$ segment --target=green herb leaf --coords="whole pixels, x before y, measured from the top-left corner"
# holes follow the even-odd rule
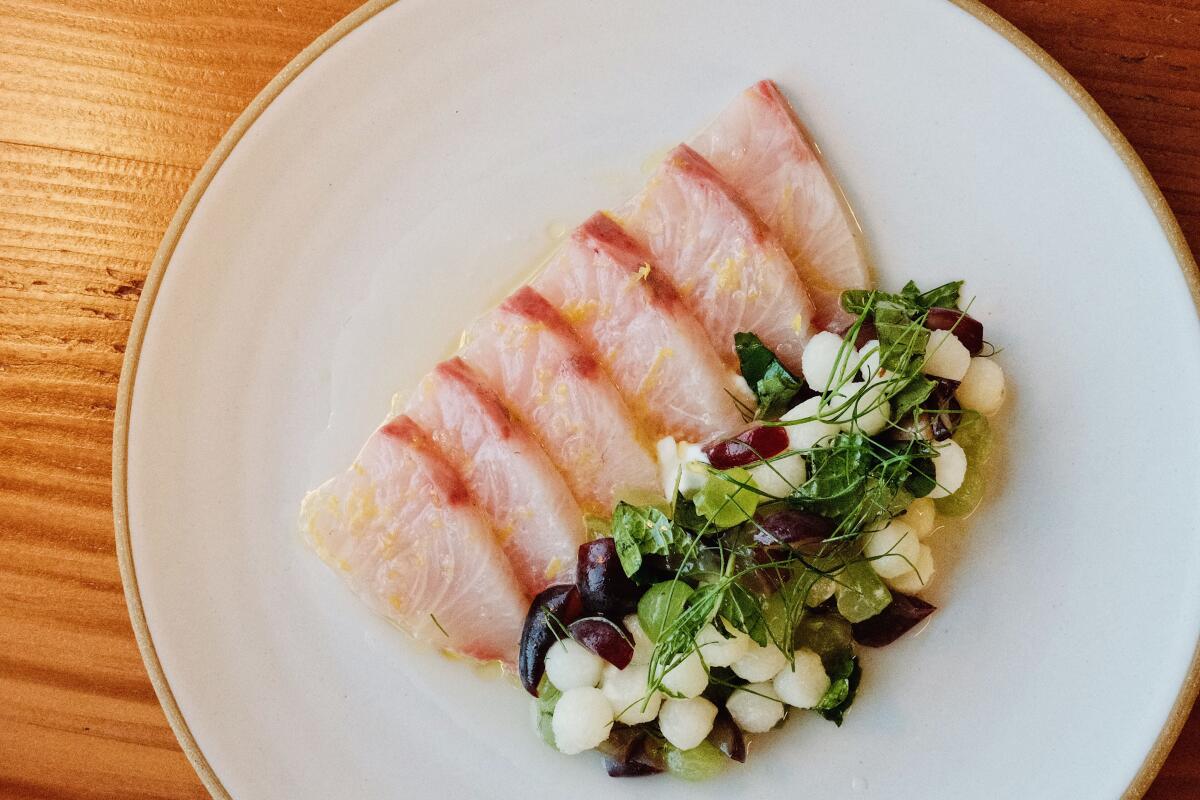
[[[546,744],[553,748],[557,749],[552,726],[552,719],[554,710],[562,694],[544,675],[538,687],[538,695],[535,701],[535,706],[537,714],[537,725],[539,732]]]
[[[742,376],[755,393],[758,403],[757,417],[761,418],[774,419],[787,410],[791,401],[802,387],[802,381],[784,367],[769,348],[754,333],[740,332],[735,334],[734,339]]]
[[[693,499],[696,511],[721,529],[729,528],[742,523],[752,518],[762,496],[753,489],[750,473],[742,468],[737,467],[726,470],[714,472]]]
[[[861,677],[861,666],[856,656],[849,656],[828,673],[832,684],[815,708],[826,719],[832,721],[841,727],[846,712],[853,703]]]
[[[861,489],[865,481],[869,466],[869,448],[864,435],[841,433],[826,447],[814,448],[810,455],[810,478],[798,488],[797,497],[798,503],[807,509],[831,518],[838,518],[855,508],[861,500]]]
[[[961,288],[964,282],[960,280],[947,283],[917,295],[916,302],[924,311],[932,307],[957,308],[959,301]],[[916,288],[910,280],[909,286]]]
[[[669,554],[678,537],[676,529],[665,513],[654,507],[641,507],[620,501],[614,511],[611,526],[611,531],[622,567],[628,576],[633,576],[641,566],[643,553]]]
[[[880,344],[880,366],[891,371],[906,375],[913,371],[912,366],[919,363],[923,358],[925,349],[930,333],[920,322],[913,319],[911,309],[902,304],[885,299],[876,301],[873,312],[875,324]]]
[[[916,375],[890,396],[894,411],[894,416],[897,420],[915,409],[919,408],[932,393],[937,386],[937,382],[922,375]]]

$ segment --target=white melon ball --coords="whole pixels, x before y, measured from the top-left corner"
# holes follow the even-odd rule
[[[801,363],[804,378],[813,389],[823,392],[838,385],[853,375],[858,363],[857,351],[835,334],[823,331],[818,333],[809,340],[804,349]],[[839,355],[842,361],[839,366]]]
[[[925,351],[924,374],[961,382],[969,367],[972,359],[969,351],[952,332],[943,330],[932,330]]]
[[[751,477],[759,490],[775,498],[789,497],[807,479],[807,468],[802,453],[788,453],[768,461],[760,462],[748,468]]]
[[[993,358],[971,358],[969,367],[955,393],[955,397],[964,408],[972,409],[989,416],[996,413],[1003,404],[1005,397],[1005,377],[1002,369]]]
[[[865,343],[858,351],[861,377],[868,382],[879,375],[881,366],[881,347],[879,341],[872,339]]]
[[[597,655],[571,639],[563,639],[552,645],[545,660],[546,675],[552,684],[562,692],[581,687],[595,687],[599,681],[605,662]]]
[[[903,517],[903,521],[909,524],[916,532],[919,538],[923,540],[933,532],[935,525],[936,509],[932,500],[926,497],[915,499],[909,506]]]
[[[734,691],[726,702],[726,707],[734,721],[743,731],[754,733],[766,732],[774,727],[783,718],[785,709],[771,683],[761,682],[747,685]]]
[[[644,664],[650,662],[655,645],[641,626],[639,617],[635,614],[629,614],[622,621],[624,628],[630,635],[634,644],[632,663]]]
[[[931,547],[923,544],[920,548],[918,557],[915,563],[915,568],[908,571],[895,578],[886,581],[891,588],[904,594],[918,594],[928,586],[935,572],[935,567]]]
[[[771,680],[787,663],[787,658],[774,644],[769,642],[765,647],[751,641],[748,645],[745,653],[730,665],[734,673],[743,679],[752,682],[759,682]]]
[[[666,699],[660,709],[658,722],[661,733],[673,745],[681,750],[689,750],[699,745],[711,732],[718,708],[710,701],[701,697],[685,699]]]
[[[787,704],[799,708],[806,709],[816,707],[830,687],[831,683],[819,655],[807,648],[799,648],[794,655],[794,663],[786,667],[776,675],[772,684],[778,697]]]
[[[698,697],[707,687],[709,679],[707,670],[698,652],[694,650],[669,669],[662,678],[662,687],[667,693],[689,698]]]
[[[893,519],[886,527],[868,534],[863,552],[874,570],[882,578],[894,578],[911,569],[919,556],[920,540],[912,526],[900,519]]]
[[[709,667],[728,667],[745,654],[752,640],[743,632],[725,623],[725,630],[730,634],[728,639],[713,624],[706,624],[698,633],[695,640],[701,656]]]
[[[605,665],[600,688],[608,700],[617,721],[627,725],[633,725],[651,721],[658,715],[663,698],[661,692],[655,691],[647,697],[649,674],[648,665],[631,663],[622,670],[611,664]]]
[[[580,687],[564,692],[555,706],[551,723],[556,745],[560,751],[566,754],[576,754],[595,747],[607,739],[613,725],[613,709],[601,690],[589,687]]]
[[[806,420],[783,426],[789,437],[789,450],[807,450],[820,445],[828,444],[840,431],[840,427],[835,423],[819,418],[821,397],[812,397],[802,402],[781,416],[781,421],[790,422],[797,420]]]
[[[891,409],[890,402],[885,398],[886,383],[867,384],[862,382],[852,382],[842,387],[829,402],[833,418],[844,431],[861,433],[871,436],[878,434],[886,427],[890,419]]]
[[[967,467],[967,455],[961,446],[952,440],[947,440],[936,445],[937,453],[933,458],[935,486],[928,496],[931,500],[951,495],[960,488],[965,478]]]

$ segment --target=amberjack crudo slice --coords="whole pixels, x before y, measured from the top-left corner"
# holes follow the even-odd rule
[[[532,285],[570,321],[583,342],[597,354],[634,413],[658,436],[669,435],[682,440],[701,441],[744,424],[735,399],[742,392],[737,374],[722,362],[697,319],[690,313],[648,252],[607,215],[597,213],[576,229]]]
[[[763,80],[741,94],[690,144],[740,192],[776,235],[798,269],[816,308],[816,324],[821,327],[836,326],[850,318],[839,306],[840,293],[846,288],[869,288],[872,282],[862,234],[841,190],[794,111],[772,81]]]
[[[527,285],[510,295],[500,306],[474,323],[467,333],[461,357],[479,372],[540,442],[559,469],[585,512],[608,517],[619,498],[662,494],[656,476],[657,466],[645,442],[645,436],[604,370],[557,311],[544,297]]]
[[[307,495],[302,508],[301,527],[313,548],[371,608],[417,638],[445,650],[480,659],[514,663],[528,600],[482,512],[475,506],[466,485],[423,430],[403,414],[384,424],[372,434],[350,468]]]
[[[487,514],[498,539],[526,591],[532,595],[541,591],[563,574],[573,578],[578,547],[585,539],[583,514],[563,478],[540,445],[477,374],[461,358],[453,358],[440,364],[421,381],[409,402],[407,413],[423,427],[469,486],[476,503]]]
[[[704,158],[684,144],[671,151],[639,195],[632,198],[620,214],[628,229],[648,246],[656,264],[668,275],[727,363],[735,367],[734,333],[755,332],[792,372],[800,372],[801,355],[813,321],[813,306],[792,262],[774,235],[747,203]]]

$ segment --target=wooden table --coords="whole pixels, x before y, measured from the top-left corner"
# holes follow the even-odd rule
[[[0,798],[193,798],[205,794],[168,727],[144,671],[128,620],[116,563],[110,503],[110,442],[117,381],[132,315],[156,246],[195,172],[241,109],[296,52],[358,4],[355,0],[0,0]],[[1200,0],[994,0],[990,4],[1043,46],[1085,85],[1131,140],[1166,193],[1193,248],[1200,244]],[[1200,797],[1200,718],[1196,714],[1147,797]]]

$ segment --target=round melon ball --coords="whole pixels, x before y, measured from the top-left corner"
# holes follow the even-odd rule
[[[701,656],[708,667],[728,667],[745,654],[751,641],[748,635],[726,623],[724,627],[729,635],[728,639],[713,624],[706,624],[698,633],[695,640]]]
[[[625,629],[630,635],[634,644],[634,651],[631,663],[644,664],[649,663],[655,646],[653,642],[643,629],[637,614],[630,614],[623,618],[622,623]]]
[[[749,684],[734,691],[726,702],[726,707],[734,721],[743,731],[754,733],[766,732],[774,727],[783,718],[785,709],[772,684],[767,682]]]
[[[759,462],[748,468],[749,473],[756,487],[761,491],[773,497],[782,498],[790,496],[807,478],[807,466],[801,453],[789,453],[768,461]]]
[[[951,439],[935,445],[937,452],[933,459],[935,486],[928,496],[931,500],[949,496],[958,490],[962,485],[965,479],[967,468],[967,455],[961,446]]]
[[[993,358],[971,358],[969,367],[955,393],[955,397],[964,408],[975,410],[987,416],[995,414],[1003,404],[1005,397],[1005,377],[1002,369]]]
[[[936,509],[932,500],[928,498],[918,498],[909,505],[903,517],[903,521],[909,524],[916,532],[919,538],[923,540],[933,532],[935,525]]]
[[[601,683],[601,690],[610,703],[616,721],[628,725],[633,725],[651,721],[658,715],[663,698],[661,692],[655,691],[647,697],[647,691],[649,684],[649,667],[646,663],[639,664],[631,663],[622,670],[611,664],[606,665],[603,671]]]
[[[866,342],[859,350],[860,375],[864,380],[869,382],[874,378],[879,376],[881,368],[881,347],[878,340],[873,339]]]
[[[868,534],[863,552],[874,570],[882,578],[894,578],[911,569],[919,557],[920,541],[916,531],[906,522],[901,519],[893,519],[886,527]]]
[[[784,426],[789,438],[789,450],[807,450],[819,445],[828,444],[840,431],[840,427],[835,423],[819,418],[821,397],[812,397],[800,403],[781,416],[780,421],[794,423]],[[806,420],[800,423],[795,420]]]
[[[935,572],[935,567],[931,549],[928,545],[922,544],[914,568],[897,577],[886,581],[891,588],[901,593],[910,595],[918,594],[928,586]]]
[[[595,747],[607,739],[613,724],[613,709],[601,690],[590,687],[581,687],[565,691],[556,703],[551,723],[557,749],[566,754],[576,754]]]
[[[952,332],[943,330],[933,330],[930,334],[925,350],[925,359],[923,372],[928,375],[961,382],[969,367],[972,359],[969,351]]]
[[[854,374],[859,361],[857,351],[840,337],[830,332],[822,331],[811,338],[805,346],[802,356],[801,364],[804,378],[813,389],[823,392],[840,384]],[[839,355],[842,361],[839,366]]]
[[[700,697],[685,699],[677,699],[671,698],[664,701],[660,710],[658,722],[661,733],[673,745],[681,750],[689,750],[699,745],[711,732],[717,711],[717,707],[707,699]]]
[[[765,647],[750,641],[744,654],[730,665],[734,673],[743,679],[752,682],[759,682],[771,680],[787,663],[787,658],[774,644],[769,642]]]
[[[593,687],[598,684],[605,661],[598,656],[571,639],[562,639],[551,646],[545,661],[546,674],[551,683],[562,692],[581,687]]]
[[[694,650],[668,670],[662,678],[663,689],[668,693],[681,696],[685,698],[692,698],[701,694],[707,687],[709,679],[708,673],[698,651]]]
[[[820,656],[805,647],[795,651],[793,664],[786,667],[777,674],[773,682],[773,687],[779,699],[791,706],[806,709],[816,707],[830,686],[831,682],[823,666]]]
[[[862,382],[852,382],[843,386],[829,401],[829,407],[834,411],[834,419],[844,431],[861,433],[870,436],[880,433],[887,425],[890,419],[891,407],[885,396],[886,384],[882,383],[867,384]]]

